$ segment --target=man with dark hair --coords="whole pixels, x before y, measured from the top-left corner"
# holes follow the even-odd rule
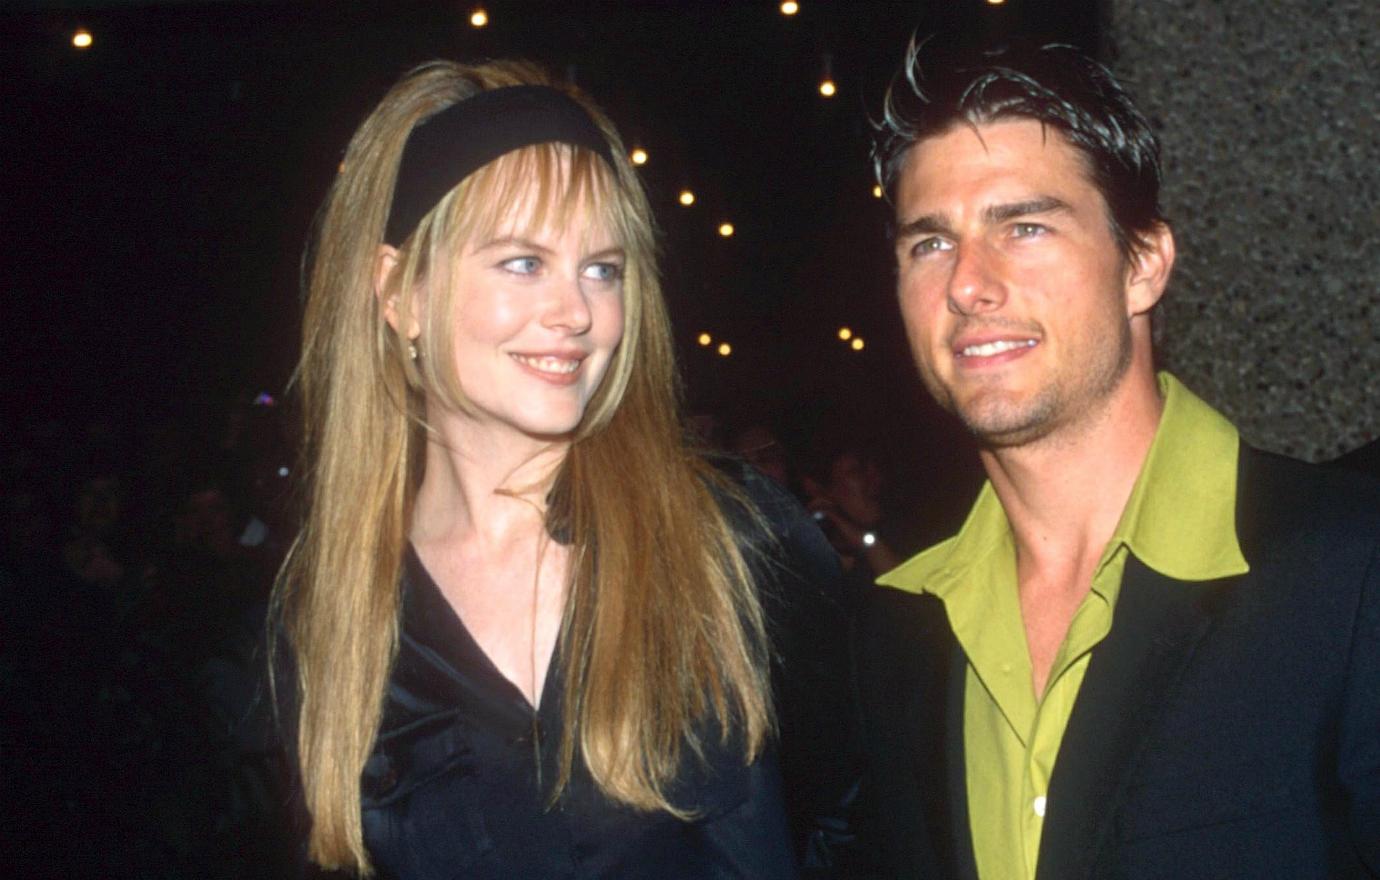
[[[895,207],[898,298],[911,347],[924,385],[976,435],[988,479],[960,533],[884,575],[861,622],[858,660],[867,757],[888,876],[938,878],[1327,878],[1380,876],[1380,492],[1357,479],[1243,446],[1234,427],[1169,374],[1154,372],[1150,313],[1165,290],[1175,258],[1174,239],[1159,206],[1159,146],[1145,119],[1106,69],[1071,48],[1019,49],[920,66],[914,49],[888,99],[876,152],[878,174]]]

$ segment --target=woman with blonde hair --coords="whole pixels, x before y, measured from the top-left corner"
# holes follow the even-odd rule
[[[327,200],[312,255],[298,383],[305,413],[306,517],[278,584],[279,667],[308,827],[306,857],[322,867],[393,877],[791,876],[794,871],[773,747],[772,654],[764,606],[773,605],[771,570],[830,570],[827,549],[795,524],[797,512],[690,451],[679,423],[672,341],[658,283],[650,206],[610,122],[582,96],[523,63],[433,63],[414,70],[390,91],[355,133]]]

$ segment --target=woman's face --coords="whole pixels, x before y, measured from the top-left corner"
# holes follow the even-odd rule
[[[576,428],[605,374],[623,333],[623,276],[626,256],[619,240],[584,207],[574,210],[565,226],[531,224],[534,186],[490,239],[468,242],[451,268],[456,301],[451,336],[460,388],[472,405],[471,419],[478,427],[548,440],[566,437]]]

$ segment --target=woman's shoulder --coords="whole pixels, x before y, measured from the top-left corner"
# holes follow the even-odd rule
[[[707,462],[719,476],[723,484],[713,488],[718,503],[740,544],[754,556],[764,556],[797,575],[823,581],[836,580],[839,575],[838,557],[814,521],[794,495],[741,459],[723,454],[705,455]]]

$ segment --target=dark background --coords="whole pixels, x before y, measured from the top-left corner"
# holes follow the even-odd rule
[[[0,237],[4,258],[0,408],[0,877],[268,877],[294,841],[276,812],[270,735],[217,710],[242,705],[261,673],[262,597],[294,528],[281,484],[290,482],[291,373],[300,334],[299,258],[350,132],[401,73],[428,58],[530,57],[573,79],[611,112],[628,142],[651,153],[643,172],[663,231],[665,281],[682,355],[689,409],[732,425],[768,421],[787,446],[802,446],[829,424],[875,454],[886,475],[888,508],[913,541],[902,553],[954,530],[981,475],[964,432],[926,401],[909,360],[894,303],[885,204],[871,195],[869,122],[912,34],[940,41],[998,41],[1016,35],[1078,44],[1110,59],[1109,0],[938,0],[897,3],[803,3],[799,16],[784,18],[775,2],[487,2],[488,28],[469,27],[474,2],[0,2]],[[1377,331],[1368,185],[1370,128],[1350,126],[1375,30],[1373,6],[1278,0],[1250,7],[1182,2],[1119,5],[1120,61],[1169,148],[1167,202],[1184,236],[1170,364],[1238,422],[1266,412],[1331,456],[1342,438],[1373,440],[1373,399],[1357,406],[1339,393],[1362,385]],[[268,540],[252,547],[234,541],[249,514],[269,520]],[[694,343],[700,331],[734,346],[728,359]],[[1314,416],[1314,400],[1341,399],[1334,422]],[[856,353],[836,338],[845,324],[868,342]],[[827,62],[839,91],[831,100],[816,91]],[[93,32],[90,50],[71,47],[78,26]],[[688,185],[699,197],[687,210],[674,197]],[[1355,373],[1338,372],[1330,356],[1362,364]],[[264,391],[281,406],[251,406]]]
[[[870,191],[869,124],[912,33],[941,40],[991,40],[1018,33],[1100,48],[1103,16],[1092,0],[830,3],[806,1],[799,15],[783,17],[776,2],[488,2],[489,26],[477,31],[467,22],[474,3],[19,3],[0,13],[0,181],[8,320],[0,323],[8,379],[0,388],[7,424],[158,421],[177,429],[208,432],[228,406],[265,391],[282,397],[296,354],[300,320],[299,261],[311,220],[354,127],[400,73],[429,58],[527,57],[574,79],[610,111],[629,145],[642,145],[652,157],[643,170],[665,236],[664,273],[693,410],[715,412],[732,425],[745,415],[776,421],[787,435],[803,435],[819,420],[846,420],[904,477],[920,479],[972,465],[966,440],[925,401],[913,374],[893,302],[885,204]],[[734,346],[728,359],[694,343],[701,330]],[[855,353],[835,337],[842,324],[864,337],[867,348]],[[816,91],[827,63],[839,90],[831,100]],[[93,32],[93,47],[76,51],[69,41],[78,26]],[[674,201],[683,185],[699,196],[691,209]],[[715,230],[726,219],[738,230],[729,240]],[[969,481],[948,482],[965,502]]]

